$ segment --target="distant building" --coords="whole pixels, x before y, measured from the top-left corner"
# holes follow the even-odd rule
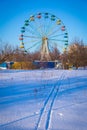
[[[47,68],[51,68],[62,69],[62,63],[59,61],[34,61],[33,64],[36,65],[37,68],[41,68],[42,69]]]
[[[0,64],[0,69],[11,69],[11,68],[14,63],[15,62],[4,62]]]
[[[0,64],[0,69],[7,69],[7,64],[8,63],[4,62]]]

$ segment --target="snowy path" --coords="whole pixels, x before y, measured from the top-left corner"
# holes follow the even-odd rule
[[[61,76],[60,74],[60,76],[57,82],[56,81],[56,85],[55,83],[52,89],[45,102],[43,106],[40,111],[40,115],[38,119],[38,121],[36,125],[35,130],[43,129],[44,130],[48,130],[49,128],[50,119],[51,117],[52,107],[57,94],[61,85],[61,82],[59,82],[63,79],[64,75],[64,71]]]
[[[0,130],[86,130],[87,126],[87,74],[87,70],[53,70],[27,71],[23,71],[3,70],[5,71],[0,71]]]

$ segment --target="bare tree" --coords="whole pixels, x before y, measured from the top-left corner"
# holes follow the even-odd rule
[[[76,41],[72,41],[74,42],[70,45],[68,53],[68,60],[69,64],[71,64],[75,66],[77,68],[81,66],[85,66],[83,67],[87,66],[87,48],[84,44],[83,41],[75,40]]]
[[[57,46],[53,47],[51,52],[50,53],[51,60],[59,60],[60,56],[60,53],[57,47],[55,47]]]
[[[13,53],[14,52],[12,46],[11,45],[0,40],[0,63],[7,61],[10,61],[12,59]]]

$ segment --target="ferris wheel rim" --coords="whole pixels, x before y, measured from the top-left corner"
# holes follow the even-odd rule
[[[54,15],[56,19],[61,20],[61,24],[64,26],[65,26],[63,22],[62,20],[55,15]],[[35,13],[37,14],[32,15],[35,16],[35,20],[37,17],[36,16],[40,13]],[[46,14],[46,12],[42,12],[40,15],[42,16],[43,13],[43,15]],[[42,38],[41,35],[38,34],[37,40],[38,38]],[[25,37],[30,37],[34,38],[34,35],[33,37],[31,36],[22,36]],[[52,16],[54,14],[48,13],[48,15]],[[65,29],[67,34],[68,34],[66,26]],[[30,24],[32,21],[29,21]],[[61,35],[65,35],[63,34],[58,34]],[[51,40],[55,40],[53,39],[48,39]],[[30,15],[29,19],[31,17]],[[26,28],[26,26],[23,27]],[[23,31],[22,34],[24,34]],[[54,37],[56,37],[55,34]],[[23,39],[22,42],[23,44]],[[36,33],[35,31],[34,33]],[[41,16],[41,18],[42,18],[42,17]],[[48,16],[48,18],[49,18],[49,17]],[[56,38],[56,40],[57,40],[57,39]],[[68,45],[68,44],[67,43],[67,45]],[[28,50],[28,49],[27,48],[27,50]]]

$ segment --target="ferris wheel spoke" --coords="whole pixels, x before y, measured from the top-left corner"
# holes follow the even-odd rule
[[[50,14],[49,14],[46,16],[47,18],[44,17],[44,23],[46,23],[45,26],[45,32],[47,36],[47,31],[49,30],[49,26],[50,27],[52,23],[50,19]]]
[[[44,18],[44,30],[46,37],[47,35],[47,30],[48,32],[50,25],[51,27],[51,20],[48,18]]]
[[[40,51],[41,46],[42,45],[38,44],[37,43],[36,50],[39,50]]]
[[[63,51],[64,47],[64,45],[59,43],[55,43],[51,41],[51,43],[49,40],[50,44],[49,45],[53,48],[55,47],[52,45],[56,44],[56,48],[59,50]]]
[[[65,42],[65,40],[57,39],[48,39],[54,41],[58,41]]]
[[[45,25],[42,17],[40,20],[39,18],[39,28],[42,35],[43,37],[45,33],[44,28]],[[42,22],[41,20],[42,18]]]
[[[63,50],[64,46],[64,44],[58,43],[59,42],[55,43],[57,48],[60,50]],[[52,45],[53,47],[54,42],[50,42]]]
[[[49,49],[51,53],[54,49],[55,48],[51,45],[49,45]],[[57,49],[59,50],[58,47]]]
[[[44,25],[40,25],[39,28],[38,28],[42,36],[44,35],[43,26]]]
[[[50,34],[49,32],[48,37],[52,35],[53,35],[59,31],[60,31],[60,28],[58,28],[58,29],[54,31],[50,31]]]
[[[48,35],[52,32],[55,30],[54,29],[58,27],[57,22],[56,24],[57,18],[55,16],[55,20],[52,20],[51,18],[50,22],[52,23],[50,27],[49,25],[49,28],[47,32],[47,36]]]
[[[28,50],[36,46],[36,45],[41,43],[41,41],[39,41],[37,42],[27,49]]]
[[[52,27],[51,22],[52,21],[50,21],[47,27],[45,33],[46,31],[47,38],[48,36],[48,30],[49,32],[51,25]]]
[[[28,43],[32,44],[31,43],[33,44],[39,41],[42,41],[39,39],[40,40],[36,39],[35,40],[33,39],[28,39],[28,41],[24,42],[27,44]]]
[[[45,35],[44,28],[44,24],[43,23],[41,24],[40,22],[40,27],[39,27],[42,37]]]
[[[31,38],[40,39],[41,37],[30,36],[24,35],[22,36],[24,37]]]
[[[34,23],[30,22],[29,26],[30,26],[33,32],[36,32],[34,33],[41,37],[41,33],[39,32],[37,24],[36,26],[32,24],[36,24],[35,20]]]
[[[65,35],[64,32],[63,34],[59,34],[51,36],[48,38],[52,37],[51,38],[59,36],[61,36]]]
[[[47,23],[46,30],[45,30],[47,37],[48,35],[48,33],[51,29],[53,25],[53,22],[50,20],[48,20],[48,25]]]
[[[31,52],[33,52],[34,50],[34,52],[38,50],[40,50],[40,44],[36,44],[34,47],[30,48]],[[29,50],[29,49],[28,48],[28,50]]]
[[[36,26],[36,30],[37,30],[41,37],[43,36],[43,31],[42,31],[42,28],[43,27],[42,24],[40,23],[40,18],[38,23],[35,21],[34,22]],[[39,24],[38,24],[39,23]]]
[[[36,31],[32,31],[32,30],[26,28],[26,33],[28,33],[28,32],[33,35],[40,37],[40,36]]]
[[[33,35],[37,35],[37,36],[41,37],[40,33],[38,32],[36,28],[35,28],[30,25],[28,26],[30,26],[32,30],[31,30],[27,28],[26,27],[26,31],[32,33]]]
[[[46,19],[44,17],[43,22],[44,20],[43,28],[45,36],[46,36],[46,30],[45,32],[46,28],[46,24],[44,23],[47,23]]]
[[[53,25],[49,26],[49,28],[47,32],[47,36],[49,36],[54,30],[57,25],[55,24],[51,24]]]

